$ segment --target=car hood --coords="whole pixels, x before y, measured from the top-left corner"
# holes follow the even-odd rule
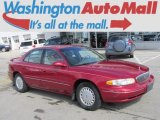
[[[106,60],[98,63],[86,65],[78,66],[74,69],[77,69],[82,72],[86,73],[95,74],[93,75],[109,76],[117,78],[129,78],[133,77],[135,78],[139,75],[145,72],[149,71],[149,68],[145,66],[138,64],[130,62],[117,60]]]
[[[10,45],[5,45],[5,47],[10,47]]]

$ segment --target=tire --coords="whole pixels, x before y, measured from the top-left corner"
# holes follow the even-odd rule
[[[88,82],[84,82],[82,83],[77,87],[76,92],[76,97],[79,104],[83,109],[93,111],[97,109],[101,106],[101,100],[100,95],[96,87],[92,84]],[[87,96],[88,97],[90,97],[90,101],[89,98],[87,100]]]
[[[2,52],[6,52],[6,48],[2,48],[1,52],[2,50]]]
[[[29,89],[28,85],[26,83],[23,78],[20,74],[16,74],[15,78],[14,79],[14,84],[17,91],[23,93],[28,91]]]
[[[130,58],[134,58],[134,55],[129,55]]]

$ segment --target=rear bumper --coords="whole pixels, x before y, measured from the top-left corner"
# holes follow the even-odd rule
[[[124,91],[120,91],[113,89],[115,90],[102,90],[101,92],[102,98],[104,102],[114,102],[112,103],[117,102],[127,102],[132,101],[139,98],[143,95],[149,91],[147,91],[148,87],[148,86],[152,85],[154,83],[154,79],[152,75],[150,78],[145,84],[141,85],[137,88],[136,87],[129,90]]]
[[[124,51],[120,52],[115,51],[114,49],[109,49],[107,47],[105,51],[106,55],[132,55],[135,50],[135,48],[130,46],[126,47],[126,49]]]
[[[114,55],[112,56],[117,55],[115,56],[120,55],[133,55],[133,52],[115,52],[111,51],[113,52],[106,52],[106,55]]]

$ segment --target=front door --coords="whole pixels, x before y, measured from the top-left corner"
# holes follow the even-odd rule
[[[69,81],[70,77],[69,77],[70,75],[68,69],[68,67],[62,67],[54,66],[53,63],[63,59],[59,54],[59,53],[51,49],[46,49],[43,57],[43,63],[42,67],[43,71],[42,76],[42,84],[44,88],[45,89],[50,90],[54,92],[67,94],[71,94],[69,92],[71,88],[70,85],[70,79]]]

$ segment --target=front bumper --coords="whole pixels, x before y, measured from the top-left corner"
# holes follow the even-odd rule
[[[11,47],[5,47],[6,51],[10,51],[11,49]]]
[[[104,102],[110,102],[114,103],[119,102],[127,102],[132,101],[139,98],[150,90],[151,90],[154,82],[154,77],[152,76],[144,83],[137,86],[139,87],[129,88],[128,90],[126,89],[122,91],[114,89],[112,91],[111,89],[107,90],[108,89],[104,90],[105,89],[101,90],[101,95]]]

